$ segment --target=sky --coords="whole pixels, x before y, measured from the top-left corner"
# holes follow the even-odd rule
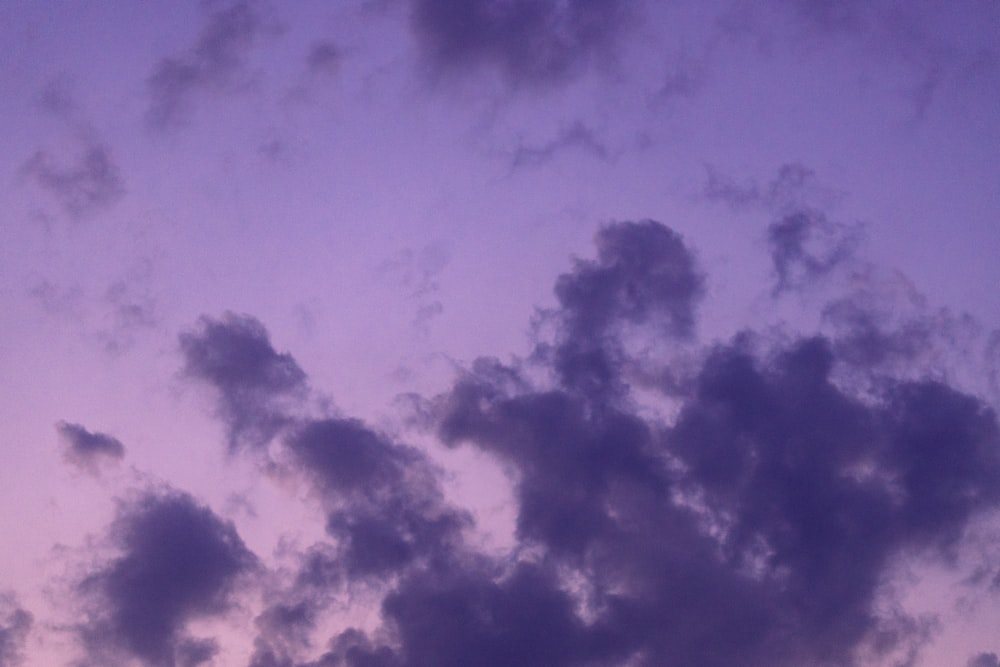
[[[0,665],[196,667],[717,667],[1000,667],[1000,162],[1000,3],[867,0],[418,0],[109,2],[7,0],[0,7],[0,485]]]

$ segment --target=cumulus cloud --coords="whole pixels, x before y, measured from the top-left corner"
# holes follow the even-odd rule
[[[33,616],[26,610],[19,606],[14,595],[10,593],[0,593],[0,664],[4,667],[17,667],[24,663],[23,649],[25,641],[33,623]]]
[[[69,464],[92,474],[97,474],[102,464],[120,461],[125,456],[125,449],[122,443],[116,438],[105,433],[89,431],[81,425],[62,421],[55,426],[65,442],[64,458]]]
[[[677,233],[653,221],[613,223],[601,229],[595,238],[598,254],[597,260],[576,260],[573,271],[559,277],[555,287],[559,307],[547,315],[557,326],[557,341],[550,346],[538,346],[537,355],[551,358],[553,368],[567,386],[578,386],[586,396],[599,386],[604,394],[619,390],[624,329],[646,326],[662,338],[686,339],[693,334],[696,306],[704,292],[703,277],[695,264],[694,256]]]
[[[875,372],[822,334],[780,337],[747,331],[704,348],[683,384],[649,388],[672,406],[668,417],[639,409],[624,370],[636,359],[626,341],[638,331],[676,345],[691,342],[705,282],[693,252],[675,231],[650,220],[607,224],[595,236],[596,259],[578,259],[555,283],[557,306],[542,314],[553,332],[526,362],[480,359],[461,372],[453,387],[420,405],[433,434],[447,447],[474,447],[498,462],[510,475],[515,514],[513,542],[506,554],[484,553],[468,538],[474,517],[446,499],[439,472],[425,453],[352,418],[284,418],[268,462],[305,482],[324,515],[326,538],[299,553],[294,571],[268,595],[256,626],[252,667],[525,665],[552,667],[766,664],[776,666],[910,664],[935,629],[934,618],[909,616],[899,606],[897,566],[911,557],[953,564],[972,521],[1000,507],[1000,426],[989,406],[938,378],[884,374],[861,392],[837,371]],[[305,376],[290,355],[276,353],[259,321],[229,315],[220,320],[203,318],[197,331],[181,336],[189,376],[219,390],[222,417],[231,430],[241,414],[260,411],[271,424],[283,408],[273,399],[303,391]],[[334,601],[350,599],[360,586],[379,607],[381,627],[335,629],[317,654],[315,640]],[[164,616],[156,656],[179,644],[187,611]],[[778,247],[795,250],[797,244],[780,238]]]
[[[189,637],[185,631],[188,621],[222,614],[231,607],[238,579],[254,570],[257,560],[242,542],[234,527],[186,494],[172,490],[144,492],[123,502],[110,531],[110,541],[120,554],[99,564],[77,584],[77,593],[83,600],[86,617],[77,629],[81,643],[89,658],[100,664],[117,664],[118,658],[130,656],[156,667],[192,666],[206,662],[217,652],[215,639]]]
[[[634,4],[624,0],[515,0],[511,2],[434,0],[411,0],[412,28],[426,61],[436,73],[465,73],[481,68],[495,69],[512,85],[544,86],[565,83],[596,62],[610,57],[634,8]]]
[[[86,218],[109,208],[119,200],[124,193],[123,179],[108,147],[91,141],[85,148],[82,154],[73,162],[67,164],[56,159],[47,151],[39,150],[23,164],[22,171],[40,187],[51,194],[73,219]]]
[[[148,119],[152,126],[158,128],[175,127],[185,121],[195,96],[206,91],[226,91],[233,85],[244,68],[247,53],[264,30],[264,21],[256,2],[240,1],[211,13],[194,45],[187,53],[160,59],[147,79],[150,101]]]
[[[217,391],[218,409],[228,429],[228,441],[231,450],[266,445],[289,421],[285,407],[303,395],[306,390],[306,375],[289,354],[276,352],[271,345],[267,332],[260,322],[249,316],[228,313],[219,319],[202,318],[195,330],[181,335],[179,341],[185,361],[184,374],[206,383]]]

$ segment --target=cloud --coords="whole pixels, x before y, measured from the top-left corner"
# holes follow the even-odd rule
[[[481,360],[436,404],[440,439],[454,447],[463,442],[489,453],[514,472],[518,541],[576,573],[575,585],[554,584],[588,610],[589,623],[571,645],[616,646],[614,659],[594,653],[561,659],[567,664],[770,664],[858,664],[862,654],[884,660],[913,654],[929,635],[928,621],[881,612],[896,558],[917,553],[950,560],[972,518],[1000,504],[1000,438],[995,414],[979,400],[935,380],[887,381],[878,396],[862,398],[831,380],[838,359],[831,341],[821,336],[772,341],[744,334],[710,349],[688,393],[677,396],[676,419],[666,425],[638,416],[621,397],[610,401],[600,385],[584,385],[557,371],[557,387],[533,389],[516,368]],[[569,327],[570,336],[612,339],[619,335],[613,323],[630,318],[626,299],[560,299],[564,322],[589,322]],[[673,244],[646,245],[652,262],[685,256]],[[586,284],[592,265],[578,263],[578,270],[560,279],[559,285]],[[409,621],[434,628],[435,620],[408,621],[400,616],[394,620],[405,638]],[[604,360],[612,375],[626,360],[607,355]],[[666,229],[648,222],[648,233],[665,234]]]
[[[285,440],[291,467],[309,483],[326,514],[326,531],[334,544],[317,543],[304,555],[294,581],[272,601],[256,621],[258,632],[252,666],[292,665],[292,658],[307,649],[319,616],[337,594],[358,584],[377,588],[410,571],[428,569],[444,569],[462,553],[462,532],[472,524],[471,516],[446,504],[439,482],[440,473],[420,450],[393,442],[356,420],[326,418],[306,421]],[[334,643],[334,651],[350,656],[364,650],[355,641],[345,648],[346,635]],[[331,655],[315,664],[340,664]]]
[[[609,149],[592,128],[578,121],[560,130],[556,137],[540,145],[532,146],[521,144],[514,150],[510,165],[513,169],[529,166],[537,166],[551,161],[555,156],[568,150],[575,149],[580,153],[597,159],[601,161],[607,161],[610,157]]]
[[[845,226],[830,221],[820,212],[798,211],[785,216],[768,227],[767,237],[776,279],[774,294],[803,287],[829,274],[852,257],[858,242],[856,233]]]
[[[620,331],[623,327],[650,327],[661,336],[684,339],[693,335],[695,308],[704,291],[703,278],[695,264],[693,255],[676,233],[655,221],[612,223],[601,229],[595,238],[598,254],[597,260],[576,260],[573,271],[559,277],[554,289],[560,306],[548,316],[557,323],[558,339],[552,347],[540,346],[536,354],[552,357],[554,369],[565,384],[578,387],[587,395],[600,386],[604,392],[614,391],[619,381],[617,370],[622,355]]]
[[[23,164],[21,171],[30,178],[40,187],[54,196],[70,216],[75,219],[90,217],[113,206],[124,194],[123,180],[108,148],[102,144],[90,142],[74,164],[61,164],[47,151],[39,150]]]
[[[65,442],[64,459],[73,466],[93,474],[98,474],[101,465],[107,462],[116,462],[124,458],[125,448],[119,440],[107,434],[98,432],[90,432],[81,425],[62,421],[55,426]]]
[[[474,517],[447,500],[439,472],[426,453],[346,417],[296,418],[286,413],[267,464],[307,484],[324,517],[326,537],[298,554],[295,569],[271,592],[257,621],[252,667],[525,665],[550,667],[768,664],[773,666],[911,664],[937,627],[935,618],[909,615],[900,608],[900,562],[955,563],[971,522],[1000,508],[1000,427],[990,407],[929,373],[901,375],[869,368],[824,334],[783,335],[746,331],[703,348],[680,383],[644,386],[662,399],[667,410],[643,410],[626,378],[627,367],[647,361],[627,343],[638,334],[672,345],[692,343],[705,278],[679,233],[649,220],[608,224],[595,235],[596,259],[579,259],[555,282],[557,305],[541,314],[549,330],[527,361],[476,360],[444,393],[419,403],[425,422],[445,447],[475,447],[509,472],[515,512],[514,540],[505,553],[484,553],[469,537]],[[251,318],[226,315],[221,321],[203,317],[196,332],[182,336],[189,375],[219,389],[223,418],[232,429],[234,413],[260,411],[266,424],[281,416],[276,398],[303,391],[306,378],[290,355],[275,352],[262,325]],[[314,640],[332,606],[346,599],[377,600],[381,627],[337,630],[315,656]],[[181,639],[186,612],[168,616],[158,654]],[[774,241],[795,262],[802,261],[799,239]],[[855,383],[867,371],[879,382]],[[892,336],[894,323],[879,323]]]
[[[708,165],[706,180],[702,190],[703,197],[709,201],[722,203],[737,211],[759,208],[775,214],[785,215],[805,209],[816,208],[834,198],[834,194],[819,185],[814,170],[799,162],[790,162],[780,166],[775,175],[767,184],[762,185],[752,180],[740,184],[735,178]]]
[[[996,653],[987,653],[983,652],[970,659],[967,663],[967,667],[1000,667],[1000,660]]]
[[[436,74],[465,74],[483,68],[497,70],[511,85],[545,86],[562,84],[577,76],[589,66],[610,57],[634,8],[632,3],[622,0],[516,0],[501,3],[484,0],[457,2],[450,0],[411,0],[412,26],[423,56]]]
[[[86,619],[78,628],[81,643],[90,658],[101,664],[113,663],[118,656],[130,655],[153,667],[194,666],[211,658],[217,650],[214,639],[187,637],[186,626],[189,621],[222,614],[232,606],[238,579],[256,569],[256,559],[245,546],[234,528],[188,495],[171,490],[145,492],[122,503],[110,531],[110,541],[121,554],[99,564],[77,584],[77,592],[85,603]]]
[[[183,371],[187,376],[205,382],[216,390],[218,398],[218,410],[227,426],[230,451],[245,447],[262,447],[290,422],[285,410],[288,404],[303,396],[307,389],[305,374],[289,354],[280,354],[272,347],[266,330],[260,322],[249,316],[227,313],[221,319],[201,318],[195,331],[180,334],[179,341],[185,362]]]
[[[33,624],[33,615],[19,606],[13,594],[9,593],[0,593],[0,664],[4,667],[16,667],[24,663],[23,649],[26,638]]]
[[[230,89],[243,69],[246,54],[264,29],[264,22],[255,2],[240,1],[213,12],[206,18],[206,22],[194,46],[186,54],[160,59],[147,79],[150,101],[147,118],[153,127],[162,129],[178,126],[186,120],[195,96],[204,91],[215,92]]]

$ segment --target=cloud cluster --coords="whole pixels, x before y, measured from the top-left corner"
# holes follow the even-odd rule
[[[477,0],[458,2],[451,0],[411,0],[412,28],[426,60],[436,73],[464,73],[484,67],[498,71],[511,85],[539,87],[564,83],[592,64],[610,56],[634,8],[634,3],[624,0],[515,0],[504,2]]]
[[[473,518],[444,499],[437,471],[422,451],[393,441],[357,420],[331,417],[292,420],[267,434],[282,441],[274,461],[307,482],[326,515],[327,540],[307,549],[291,584],[274,593],[259,619],[253,667],[324,665],[457,666],[469,664],[544,666],[700,664],[850,665],[912,660],[933,629],[933,622],[900,612],[890,592],[896,566],[907,558],[954,559],[970,521],[1000,505],[1000,435],[995,414],[979,400],[937,380],[880,377],[878,394],[858,392],[834,379],[837,368],[855,363],[822,335],[775,341],[749,331],[710,347],[680,394],[675,386],[661,388],[676,417],[665,421],[638,410],[627,381],[628,336],[640,329],[667,341],[691,338],[704,279],[682,237],[656,221],[609,224],[597,233],[597,259],[580,259],[556,283],[557,308],[545,314],[556,331],[553,340],[539,344],[531,361],[551,371],[541,386],[524,367],[481,358],[463,373],[453,388],[425,404],[435,433],[447,447],[476,446],[510,471],[516,505],[516,543],[504,558],[479,553],[465,537]],[[297,364],[271,348],[261,324],[227,315],[181,337],[189,374],[213,384],[230,432],[242,430],[246,411],[267,406],[303,381]],[[333,634],[319,658],[308,658],[321,616],[333,600],[359,585],[378,592],[383,627],[373,634],[349,627]],[[780,237],[774,244],[796,262],[795,242]]]
[[[418,402],[427,426],[445,447],[474,447],[496,461],[510,476],[516,522],[506,553],[485,553],[470,536],[476,517],[447,499],[440,470],[424,452],[343,414],[308,414],[308,378],[290,354],[275,350],[263,325],[248,315],[204,317],[179,338],[185,376],[212,391],[232,455],[249,454],[262,473],[297,480],[324,518],[324,538],[293,553],[293,568],[268,574],[248,667],[461,667],[465,665],[559,667],[767,664],[772,666],[910,664],[934,630],[934,618],[907,616],[894,593],[898,569],[911,559],[954,563],[970,523],[1000,507],[1000,428],[992,409],[937,377],[897,376],[846,353],[838,340],[819,335],[777,337],[749,330],[703,348],[683,382],[648,386],[666,409],[643,409],[630,383],[629,368],[645,362],[628,340],[640,334],[669,347],[692,344],[705,278],[682,236],[656,221],[606,224],[595,236],[596,258],[578,259],[555,283],[556,306],[540,315],[549,327],[526,362],[477,359],[445,393]],[[191,621],[226,613],[245,583],[259,587],[263,568],[230,525],[183,492],[148,490],[123,500],[109,537],[118,554],[98,562],[77,585],[87,613],[78,633],[88,656],[100,662],[131,655],[156,666],[198,665],[211,660],[219,648],[215,638],[192,636]],[[378,627],[330,627],[330,620],[354,600],[378,610]],[[67,423],[60,427],[72,447],[113,450],[115,440]],[[777,256],[801,263],[797,238],[771,234]],[[995,656],[982,652],[969,665],[995,664]],[[864,388],[844,380],[864,376]]]

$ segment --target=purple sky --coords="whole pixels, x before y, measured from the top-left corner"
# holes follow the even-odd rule
[[[0,3],[0,379],[0,664],[292,667],[925,666],[1000,667],[1000,299],[1000,3],[920,1],[364,0],[337,2],[12,2]]]

